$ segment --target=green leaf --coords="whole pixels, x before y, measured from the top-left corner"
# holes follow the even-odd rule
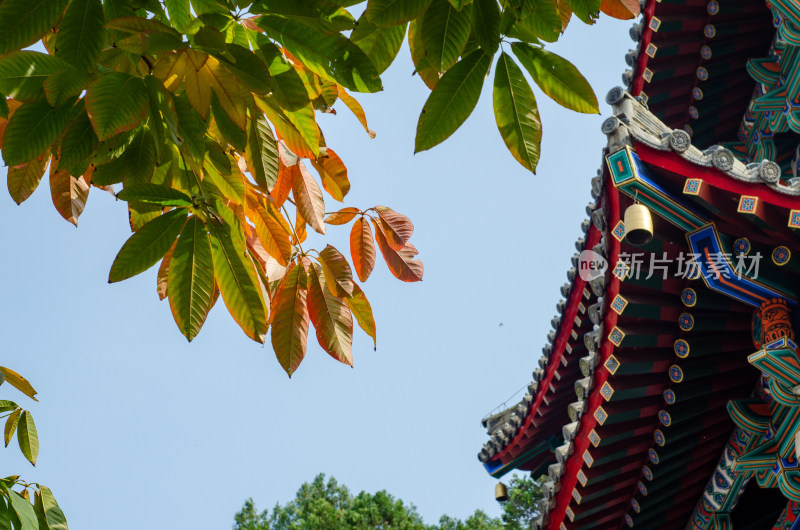
[[[465,7],[473,3],[473,0],[448,0],[453,7],[460,11]]]
[[[496,122],[501,135],[512,155],[525,167],[534,173],[539,159],[542,128],[535,97],[521,70],[506,53],[502,53],[496,65],[493,95],[493,104]]]
[[[37,431],[31,413],[27,411],[23,411],[18,425],[17,434],[18,443],[21,451],[28,461],[34,466],[38,457],[39,449],[39,444]]]
[[[12,411],[18,408],[18,406],[15,402],[7,400],[0,400],[0,412],[7,412]]]
[[[20,417],[22,413],[22,409],[16,409],[9,415],[6,421],[4,428],[4,439],[5,447],[7,447],[12,437],[18,426]]]
[[[431,2],[431,0],[369,0],[365,14],[372,23],[379,26],[390,26],[403,24],[417,18],[418,16],[422,14]]]
[[[214,120],[225,141],[241,152],[245,149],[247,139],[246,132],[240,129],[236,124],[221,107],[217,98],[216,93],[212,93],[212,101],[211,108]]]
[[[4,160],[8,166],[14,166],[26,163],[39,156],[45,154],[64,128],[72,115],[72,105],[65,105],[55,108],[50,107],[46,102],[40,103],[27,103],[20,106],[13,114],[9,120],[3,137],[2,154]]]
[[[57,106],[66,103],[72,98],[78,96],[85,88],[91,79],[90,75],[84,72],[81,72],[72,67],[51,74],[44,82],[43,87],[47,101],[52,106]]]
[[[68,170],[71,175],[82,175],[89,166],[91,154],[98,148],[99,143],[86,112],[80,112],[68,126],[61,139],[60,150],[59,168]]]
[[[353,29],[355,21],[350,13],[335,3],[323,0],[304,1],[290,0],[260,0],[253,3],[249,10],[251,13],[270,14],[279,15],[296,19],[305,23],[315,25],[322,21],[326,22],[331,25],[333,31],[339,32]]]
[[[204,136],[207,125],[193,109],[186,98],[185,93],[180,96],[173,99],[176,113],[178,118],[178,131],[184,143],[183,144],[193,158],[198,162],[202,161],[205,155],[205,145]]]
[[[376,92],[382,90],[382,85],[377,71],[370,60],[359,47],[339,33],[325,35],[300,22],[273,15],[263,15],[257,19],[257,24],[272,38],[279,42],[308,68],[319,75],[349,89],[362,92]]]
[[[50,75],[65,69],[71,69],[69,64],[53,56],[31,50],[20,50],[0,58],[0,92],[8,97],[24,102],[33,102],[41,100],[44,96],[43,84]]]
[[[419,21],[422,41],[424,48],[427,64],[441,72],[445,72],[456,63],[466,45],[469,38],[472,20],[472,10],[457,11],[447,0],[434,0]]]
[[[36,515],[32,504],[15,491],[9,491],[8,496],[11,506],[17,517],[20,524],[16,530],[40,530]]]
[[[384,72],[394,60],[400,50],[405,36],[407,24],[403,23],[395,26],[384,27],[373,24],[364,13],[359,19],[356,27],[352,32],[350,36],[351,41],[357,45],[368,56],[379,73]]]
[[[444,74],[430,95],[424,106],[417,125],[415,145],[415,153],[429,149],[442,142],[456,131],[472,112],[478,101],[485,77],[491,65],[491,56],[481,49],[472,52]]]
[[[109,276],[109,283],[117,282],[134,276],[148,269],[164,256],[180,233],[188,214],[187,209],[176,209],[154,219],[143,226],[126,241],[113,262]]]
[[[68,530],[66,518],[63,512],[57,503],[49,487],[40,485],[40,491],[35,493],[35,511],[40,525],[39,530]]]
[[[480,46],[490,54],[494,54],[499,45],[500,39],[500,12],[497,0],[474,0],[473,5],[472,34]]]
[[[588,24],[593,24],[599,15],[601,0],[566,0],[567,5],[568,5],[579,19]]]
[[[145,18],[137,16],[128,16],[113,19],[108,21],[105,26],[110,29],[115,29],[129,33],[163,33],[180,38],[181,34],[173,28],[153,18]]]
[[[506,2],[506,8],[503,14],[501,25],[505,33],[509,36],[530,42],[535,42],[540,39],[552,42],[558,39],[562,26],[561,16],[554,0],[516,0],[512,2]]]
[[[156,162],[156,154],[154,138],[150,131],[145,127],[141,127],[137,132],[132,143],[125,151],[122,157],[124,168],[123,184],[128,185],[132,185],[145,183],[149,182],[155,170]]]
[[[25,164],[8,168],[7,181],[8,189],[12,198],[17,204],[21,204],[35,191],[39,184],[50,159],[49,152],[44,156],[36,158]]]
[[[185,32],[191,22],[190,4],[189,0],[165,0],[164,2],[169,14],[170,19],[174,26],[181,32]]]
[[[267,94],[271,89],[271,82],[269,70],[262,60],[252,51],[242,46],[229,43],[226,47],[226,54],[219,54],[218,58],[225,66],[248,89],[258,94]]]
[[[96,70],[96,63],[104,43],[104,14],[101,0],[71,0],[69,5],[59,25],[56,41],[56,56],[75,66],[80,70],[90,72]]]
[[[99,140],[105,140],[119,133],[133,129],[142,123],[147,116],[149,107],[149,99],[146,85],[141,78],[118,72],[108,72],[103,74],[95,81],[89,85],[85,98],[87,112]]]
[[[7,119],[9,114],[9,108],[6,96],[0,93],[0,117]]]
[[[15,515],[11,507],[8,503],[5,496],[0,494],[0,530],[13,530],[13,526],[16,522],[15,520],[13,525],[11,521],[15,519]],[[0,488],[0,493],[4,493],[1,486]]]
[[[359,325],[374,341],[374,349],[377,350],[376,333],[376,327],[371,305],[360,287],[355,282],[353,285],[353,293],[351,297],[345,298],[346,303],[355,317]]]
[[[564,107],[581,113],[599,113],[599,109],[597,99],[589,83],[570,62],[555,54],[538,47],[518,42],[511,45],[512,50],[520,62],[528,71],[538,86],[550,97]]]
[[[0,46],[0,55],[29,46],[41,38],[54,27],[63,13],[69,0],[4,0],[0,5]]]
[[[135,201],[156,204],[161,206],[192,207],[192,199],[184,193],[175,189],[160,185],[145,183],[126,187],[116,195],[118,199],[126,201]]]
[[[259,113],[257,117],[249,121],[247,143],[245,154],[247,165],[258,185],[268,191],[273,189],[277,181],[279,166],[279,158],[277,146],[271,127],[263,115]]]
[[[263,58],[268,67],[269,73],[272,77],[271,82],[271,97],[275,99],[279,107],[287,111],[295,111],[310,105],[310,101],[302,79],[294,68],[286,60],[277,46],[259,34],[264,39],[259,39],[259,46],[258,55]]]
[[[267,329],[267,309],[262,298],[257,275],[252,262],[246,258],[246,246],[244,240],[238,234],[234,234],[230,225],[212,221],[208,225],[212,246],[212,253],[214,272],[222,297],[229,312],[245,333],[256,342],[263,343]]]
[[[215,288],[214,269],[210,239],[205,224],[196,216],[192,216],[186,223],[173,251],[168,274],[168,295],[173,316],[180,330],[190,342],[198,334],[213,304]]]

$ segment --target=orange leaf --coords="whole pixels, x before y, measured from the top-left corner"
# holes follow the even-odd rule
[[[163,258],[159,267],[157,275],[157,292],[160,300],[164,300],[168,295],[168,278],[169,268],[174,250],[177,243],[177,239],[170,249]]]
[[[381,225],[386,236],[389,244],[394,250],[400,251],[408,241],[413,233],[414,227],[410,220],[407,216],[398,213],[389,208],[381,206],[376,206],[375,209],[379,216]]]
[[[57,165],[54,158],[50,172],[50,184],[52,200],[56,209],[63,218],[77,227],[79,217],[84,209],[89,192],[89,186],[86,182],[83,176],[76,178],[70,175],[67,170],[55,170]]]
[[[337,85],[338,96],[342,101],[353,113],[365,129],[371,138],[375,138],[376,133],[368,127],[366,115],[360,103],[342,87]]]
[[[364,293],[358,285],[354,283],[353,295],[345,299],[345,302],[355,317],[359,325],[374,341],[374,349],[377,350],[376,333],[376,326],[371,306]]]
[[[347,223],[351,221],[354,217],[360,213],[360,209],[353,207],[346,207],[331,214],[326,218],[324,222],[328,224],[335,225],[342,225]]]
[[[324,189],[336,200],[341,202],[350,190],[350,184],[347,173],[347,168],[337,154],[331,149],[327,147],[327,157],[323,157],[312,163],[319,173],[321,178]]]
[[[300,168],[296,165],[287,166],[280,164],[277,181],[270,193],[275,208],[278,209],[282,206],[288,197],[291,191],[295,173],[299,174]]]
[[[336,360],[344,364],[353,365],[352,355],[353,319],[351,312],[344,300],[331,293],[322,270],[318,264],[313,264],[309,269],[308,280],[308,307],[310,318],[316,330],[317,339],[321,347]]]
[[[375,265],[376,257],[372,231],[368,223],[364,217],[360,217],[354,224],[351,230],[350,237],[350,241],[351,255],[356,272],[360,280],[363,282],[367,281]]]
[[[352,295],[353,286],[352,271],[349,264],[344,256],[337,249],[328,244],[319,254],[319,260],[324,272],[327,285],[333,294],[341,298]]]
[[[264,249],[283,266],[287,265],[292,253],[291,229],[283,218],[269,202],[265,206],[248,192],[247,197],[248,217],[254,221],[257,235]]]
[[[276,355],[281,365],[290,377],[295,371],[302,361],[306,352],[309,321],[309,314],[307,304],[307,275],[303,266],[293,265],[291,269],[286,273],[276,294],[272,301],[271,316],[272,327],[271,334],[271,342]]]
[[[604,13],[614,18],[625,20],[635,18],[640,12],[639,0],[601,0],[600,10]]]
[[[295,244],[299,244],[304,242],[307,237],[306,222],[299,211],[300,210],[296,210],[295,231],[297,237],[296,238]]]
[[[373,224],[375,228],[377,242],[386,263],[393,275],[402,281],[411,282],[421,281],[423,274],[423,265],[421,261],[412,258],[418,253],[411,243],[406,243],[405,247],[400,251],[395,251],[389,244],[386,236],[377,222],[373,219]]]
[[[302,216],[314,230],[321,234],[325,234],[325,228],[323,220],[324,212],[324,201],[322,193],[318,185],[313,177],[301,162],[297,166],[300,172],[294,172],[292,176],[292,189],[298,211]]]

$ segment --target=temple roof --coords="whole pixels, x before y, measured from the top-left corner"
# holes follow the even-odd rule
[[[800,107],[796,116],[783,86],[800,81],[797,51],[786,43],[783,8],[745,0],[646,0],[641,19],[630,32],[638,46],[625,57],[632,69],[623,76],[629,90],[614,88],[606,98],[614,114],[601,125],[609,140],[602,167],[592,181],[592,198],[576,251],[592,250],[609,263],[604,275],[587,282],[576,273],[581,257],[575,253],[555,319],[528,392],[518,404],[483,419],[491,438],[477,456],[494,477],[515,469],[548,474],[539,528],[617,528],[626,522],[630,526],[677,528],[686,523],[729,441],[733,425],[725,409],[729,399],[748,396],[760,374],[749,363],[752,306],[776,285],[800,285],[800,266],[786,266],[792,251],[800,252],[800,153],[794,132],[800,132]],[[681,253],[697,251],[695,234],[705,231],[726,252],[765,255],[763,294],[746,295],[702,279],[631,280],[620,267],[621,257],[636,250],[675,261]],[[655,239],[643,249],[627,245],[620,217],[637,195],[658,214]],[[777,294],[796,303],[800,294],[794,286]]]

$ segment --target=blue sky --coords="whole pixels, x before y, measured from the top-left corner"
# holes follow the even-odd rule
[[[4,286],[0,300],[0,324],[4,345],[1,363],[24,374],[40,392],[37,404],[3,385],[0,398],[14,399],[34,413],[42,448],[36,470],[15,449],[3,450],[3,474],[17,474],[52,487],[73,528],[84,530],[155,528],[226,529],[247,496],[263,509],[292,498],[299,485],[323,471],[356,491],[385,489],[417,507],[428,523],[445,513],[463,518],[478,508],[498,516],[491,479],[475,457],[486,438],[479,419],[528,381],[540,355],[590,195],[590,181],[599,166],[605,140],[599,126],[611,109],[602,101],[609,88],[620,85],[631,22],[604,18],[592,28],[574,19],[561,42],[547,48],[571,59],[590,81],[601,102],[603,116],[577,115],[557,106],[536,91],[544,126],[543,156],[536,176],[529,173],[509,155],[495,127],[491,104],[491,76],[473,115],[453,137],[431,151],[412,155],[416,119],[429,92],[416,77],[406,49],[384,76],[384,93],[359,97],[377,137],[372,141],[340,102],[338,116],[319,117],[327,140],[347,164],[353,188],[345,204],[359,206],[385,205],[410,216],[417,228],[412,238],[426,267],[423,283],[405,284],[393,278],[381,260],[364,288],[378,320],[378,351],[359,329],[354,344],[354,370],[335,362],[318,347],[312,333],[306,359],[290,381],[269,349],[247,340],[219,302],[199,336],[189,345],[174,325],[167,302],[158,302],[154,268],[122,284],[107,285],[108,267],[129,233],[124,204],[93,188],[78,230],[59,217],[52,205],[46,181],[21,208],[0,192],[0,236],[6,257],[0,263]],[[330,227],[328,241],[346,252],[349,227]]]

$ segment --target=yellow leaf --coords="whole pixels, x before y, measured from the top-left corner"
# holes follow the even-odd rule
[[[19,374],[11,369],[0,366],[0,372],[2,372],[5,377],[5,381],[12,385],[24,394],[38,402],[35,396],[37,392],[27,380]]]

